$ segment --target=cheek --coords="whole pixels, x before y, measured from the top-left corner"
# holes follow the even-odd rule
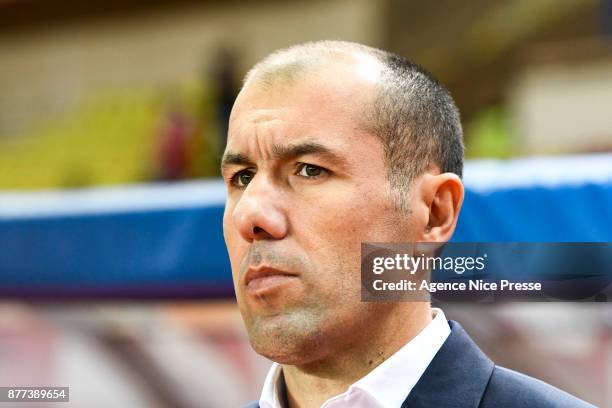
[[[226,243],[230,243],[228,241],[230,237],[228,236],[231,234],[233,227],[233,222],[231,218],[231,216],[233,209],[231,208],[229,203],[227,203],[225,208],[224,210],[222,222],[223,222],[223,233]]]
[[[382,193],[377,191],[351,190],[343,192],[337,188],[332,194],[320,196],[297,214],[295,220],[308,220],[308,223],[300,222],[296,225],[303,233],[301,244],[316,262],[320,265],[330,265],[341,263],[342,270],[348,273],[354,273],[354,269],[359,268],[360,258],[361,242],[383,240],[388,237],[390,223],[385,221],[393,211],[391,206],[385,204],[387,201]]]
[[[305,237],[303,246],[319,269],[328,272],[319,277],[320,283],[324,280],[329,282],[326,286],[341,284],[346,289],[350,288],[357,290],[356,286],[360,282],[361,242],[410,242],[414,228],[411,224],[412,217],[400,214],[394,208],[384,190],[374,188],[346,190],[343,194],[339,189],[330,197],[319,197],[317,204],[308,207],[308,214],[302,214],[300,219],[309,220],[308,225],[302,226]]]
[[[389,202],[384,192],[376,189],[361,189],[343,192],[337,191],[328,199],[321,197],[316,207],[312,207],[313,233],[319,233],[329,241],[336,242],[351,242],[372,241],[382,238],[381,234],[388,233],[397,219],[396,214]]]
[[[226,207],[223,217],[223,233],[230,262],[234,283],[236,283],[237,273],[242,259],[247,250],[247,245],[240,235],[233,222],[230,209]]]

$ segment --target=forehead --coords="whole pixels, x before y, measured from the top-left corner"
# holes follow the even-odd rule
[[[337,139],[341,136],[347,138],[362,133],[364,116],[375,95],[376,77],[359,65],[336,64],[303,74],[292,82],[283,81],[270,85],[259,84],[256,80],[250,82],[241,92],[233,108],[229,126],[228,146],[240,144],[254,137],[254,133],[263,134],[278,144],[285,140],[308,135],[314,137],[323,136],[329,139]]]

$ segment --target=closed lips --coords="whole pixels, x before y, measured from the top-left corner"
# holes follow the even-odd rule
[[[258,279],[276,276],[294,277],[298,276],[296,274],[288,272],[278,269],[270,267],[259,267],[257,268],[249,268],[245,276],[245,285],[249,285],[250,282],[256,279]]]

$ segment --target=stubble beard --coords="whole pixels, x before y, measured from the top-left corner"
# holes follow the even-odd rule
[[[271,360],[281,364],[298,365],[306,364],[324,357],[326,350],[329,346],[328,337],[324,328],[330,319],[325,317],[325,311],[319,307],[305,307],[298,309],[286,310],[272,316],[253,316],[244,320],[252,347],[259,354]]]

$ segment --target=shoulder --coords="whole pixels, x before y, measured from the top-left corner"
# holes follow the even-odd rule
[[[579,408],[584,407],[592,407],[594,406],[577,398],[544,382],[528,376],[500,366],[495,366],[483,396],[481,407],[485,408],[502,406],[523,407],[575,407]]]

